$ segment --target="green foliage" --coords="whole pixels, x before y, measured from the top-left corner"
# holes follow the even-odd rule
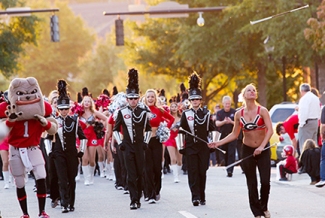
[[[76,81],[80,81],[73,84],[74,90],[81,90],[84,86],[88,86],[87,87],[94,97],[98,96],[104,88],[108,88],[109,84],[116,82],[114,80],[120,70],[126,72],[127,71],[121,58],[117,57],[120,49],[121,48],[115,47],[115,45],[109,37],[107,37],[106,41],[98,41],[95,49],[94,47],[94,52],[88,52],[83,59],[79,64],[81,70],[80,74],[76,77]]]
[[[91,33],[90,29],[86,27],[80,17],[75,16],[66,3],[57,2],[55,6],[61,10],[57,14],[59,18],[60,38],[60,42],[51,42],[50,33],[50,19],[49,14],[38,14],[41,19],[39,31],[40,35],[37,47],[36,45],[30,45],[26,46],[26,55],[21,57],[20,61],[22,68],[18,75],[23,77],[32,76],[36,77],[41,87],[44,94],[47,94],[54,89],[56,89],[57,81],[59,79],[66,79],[70,85],[68,90],[74,94],[73,86],[74,80],[80,72],[80,69],[78,65],[79,60],[91,49],[94,42],[94,37]],[[36,7],[49,8],[49,6],[45,2],[40,0],[36,1],[34,0],[32,5]]]
[[[38,19],[35,15],[28,17],[19,17],[9,16],[6,18],[2,18],[5,20],[0,25],[0,60],[1,58],[0,67],[0,72],[8,79],[12,75],[19,69],[18,60],[19,56],[24,53],[24,45],[29,44],[36,44],[37,30]],[[15,4],[19,1],[0,1],[3,10],[9,7],[19,6],[23,6],[20,4]]]

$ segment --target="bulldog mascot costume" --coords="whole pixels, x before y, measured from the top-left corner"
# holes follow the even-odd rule
[[[36,179],[37,195],[39,207],[39,218],[46,218],[50,217],[45,212],[46,187],[45,178],[46,178],[45,163],[42,153],[39,146],[41,135],[45,130],[51,135],[56,133],[57,129],[57,123],[50,115],[52,111],[51,105],[43,100],[43,96],[38,83],[36,79],[32,77],[26,78],[16,78],[11,81],[8,92],[8,102],[1,103],[0,108],[0,118],[6,118],[5,123],[9,130],[8,136],[9,148],[9,163],[11,172],[15,180],[17,195],[18,200],[23,213],[22,218],[29,218],[27,207],[27,198],[25,188],[25,177],[26,171],[30,171],[32,170]]]

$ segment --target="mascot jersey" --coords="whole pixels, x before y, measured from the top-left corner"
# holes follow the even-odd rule
[[[10,128],[12,128],[9,134],[8,139],[9,144],[15,147],[22,148],[39,145],[42,132],[47,130],[51,128],[51,123],[49,122],[47,123],[49,124],[43,127],[38,120],[34,119],[28,119],[30,120],[25,120],[13,122],[6,122],[7,126]],[[45,117],[49,117],[52,112],[52,109],[50,104],[46,102],[44,102],[45,106]],[[5,108],[7,107],[7,103],[3,102],[0,106],[0,118],[6,118],[5,111],[4,107]]]

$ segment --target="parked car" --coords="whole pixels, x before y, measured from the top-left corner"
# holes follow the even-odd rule
[[[281,135],[281,141],[280,138],[276,133],[275,127],[278,122],[282,122],[286,120],[287,118],[293,114],[297,113],[295,109],[297,106],[297,104],[289,102],[283,102],[279,104],[276,104],[271,108],[269,112],[274,132],[270,140],[270,144],[272,145],[276,143],[277,145],[271,148],[271,157],[272,165],[276,164],[279,161],[283,159],[281,155],[284,146],[292,143],[289,136],[287,133]]]

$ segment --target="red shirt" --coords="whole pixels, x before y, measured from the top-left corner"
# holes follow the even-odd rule
[[[9,144],[15,147],[22,148],[39,145],[41,136],[42,133],[47,130],[50,129],[51,125],[46,125],[45,127],[41,126],[40,122],[35,119],[31,119],[33,120],[26,120],[18,121],[10,123],[9,127],[13,127],[9,133],[8,140]],[[52,113],[52,109],[50,104],[46,102],[44,102],[45,106],[45,117],[47,117]]]
[[[287,120],[283,122],[283,126],[285,130],[290,137],[291,140],[295,138],[294,134],[298,132],[298,124],[299,126],[298,114],[294,114],[287,118]]]
[[[173,116],[163,109],[161,109],[155,106],[150,106],[149,108],[152,114],[152,116],[150,120],[150,123],[151,127],[157,127],[159,126],[161,122],[166,121],[167,123],[167,127],[169,128],[171,127],[173,123],[175,118]]]
[[[292,156],[288,156],[286,160],[286,163],[284,167],[289,170],[293,172],[293,173],[297,173],[298,169],[298,164],[296,158]]]

